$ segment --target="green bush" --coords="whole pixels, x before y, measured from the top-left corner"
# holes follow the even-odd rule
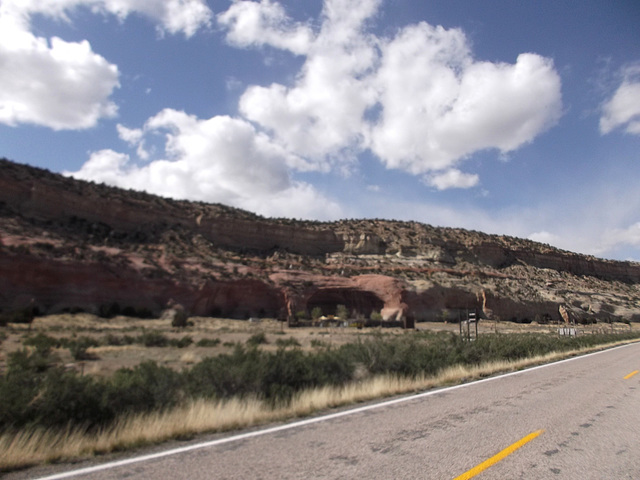
[[[264,332],[258,332],[250,337],[246,340],[246,344],[250,346],[255,346],[263,344],[267,344],[268,342],[266,335]]]
[[[234,396],[245,396],[251,394],[257,394],[260,390],[260,379],[262,375],[261,371],[263,367],[262,360],[263,354],[255,348],[247,349],[238,343],[231,354],[222,354],[215,357],[206,358],[194,365],[187,374],[188,394],[192,397],[219,398],[226,398]]]
[[[169,342],[170,346],[178,348],[184,348],[192,344],[193,343],[193,339],[189,336],[183,336],[182,338],[178,339],[171,339]]]
[[[346,321],[349,317],[349,312],[346,306],[341,304],[336,306],[336,317],[342,321]]]
[[[169,343],[169,339],[164,335],[158,332],[154,331],[147,331],[138,336],[137,342],[147,347],[166,347]]]
[[[52,349],[61,347],[61,341],[55,338],[39,332],[36,335],[28,337],[22,341],[24,346],[30,346],[34,347],[38,351],[44,353],[49,353]]]
[[[195,346],[202,347],[213,347],[219,345],[221,341],[217,338],[203,338],[197,342]]]
[[[184,328],[188,326],[189,322],[188,323],[189,316],[186,311],[182,310],[176,310],[173,316],[173,318],[171,323],[172,327],[179,328]]]
[[[103,400],[103,405],[107,406],[112,412],[120,414],[124,413],[145,412],[164,409],[174,405],[181,399],[184,388],[184,378],[181,374],[166,367],[158,366],[155,362],[147,361],[131,369],[120,369],[107,381],[105,394]]]
[[[37,395],[29,404],[29,424],[47,427],[64,427],[72,422],[74,425],[92,428],[103,425],[114,419],[116,412],[105,408],[102,400],[105,388],[104,384],[90,376],[81,376],[71,371],[66,371],[61,367],[53,367],[43,378]]]
[[[311,318],[314,320],[316,320],[322,317],[323,313],[321,308],[316,306],[316,307],[313,308],[311,312]]]
[[[286,347],[290,346],[297,347],[301,346],[299,342],[293,337],[289,337],[288,339],[278,338],[275,342],[277,346],[282,347]]]
[[[96,357],[92,354],[88,353],[88,348],[95,347],[99,345],[99,341],[94,338],[84,336],[74,340],[67,342],[67,346],[73,358],[78,361],[95,359]]]
[[[127,335],[122,336],[118,336],[113,334],[107,334],[103,339],[103,344],[113,346],[117,346],[132,345],[138,340],[134,337]]]

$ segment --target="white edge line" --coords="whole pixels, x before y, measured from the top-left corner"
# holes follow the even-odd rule
[[[475,385],[529,372],[611,351],[616,349],[630,346],[636,343],[624,345],[537,366],[471,382],[402,397],[317,417],[310,418],[282,425],[236,435],[220,439],[195,444],[155,453],[102,464],[52,475],[35,479],[36,480],[57,480],[87,474],[151,460],[224,444],[304,426],[362,412],[406,402]]]

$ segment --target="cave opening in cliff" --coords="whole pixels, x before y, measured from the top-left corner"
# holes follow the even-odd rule
[[[372,312],[380,312],[384,306],[384,302],[376,295],[372,292],[352,289],[335,289],[322,289],[314,293],[307,301],[307,307],[310,312],[316,308],[320,308],[323,315],[336,315],[336,310],[338,305],[345,305],[351,315],[362,315],[368,319]]]

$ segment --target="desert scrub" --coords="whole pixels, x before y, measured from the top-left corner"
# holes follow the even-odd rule
[[[83,360],[90,360],[95,358],[94,354],[90,354],[87,350],[92,347],[96,347],[100,345],[100,342],[96,339],[91,337],[83,336],[76,339],[66,341],[65,344],[68,348],[73,358],[78,361]]]
[[[169,340],[169,345],[173,347],[179,348],[183,348],[187,347],[193,343],[193,340],[191,336],[183,336],[182,338],[178,339],[173,339]]]
[[[48,352],[55,348],[59,348],[63,345],[63,341],[59,339],[52,337],[42,333],[38,333],[32,336],[27,336],[22,342],[23,345],[32,347],[41,352]]]
[[[220,339],[216,338],[201,338],[196,344],[196,346],[201,347],[214,347],[220,344],[221,343]]]
[[[103,339],[103,344],[109,346],[120,346],[131,345],[136,343],[137,339],[129,335],[123,335],[121,336],[113,334],[107,334]]]
[[[329,343],[321,340],[315,339],[311,339],[310,341],[310,345],[315,348],[327,348],[331,345]]]
[[[59,429],[76,428],[97,432],[126,415],[166,411],[194,401],[222,401],[234,398],[257,399],[272,407],[286,405],[301,392],[316,388],[337,387],[381,376],[410,379],[424,378],[460,365],[474,366],[494,362],[512,362],[549,353],[566,351],[638,337],[635,333],[563,337],[528,334],[500,335],[482,335],[473,342],[465,342],[449,332],[395,335],[373,335],[357,342],[334,348],[327,346],[307,353],[301,349],[280,347],[275,351],[266,351],[258,347],[236,344],[231,352],[206,358],[179,372],[150,361],[142,363],[134,368],[120,369],[108,378],[83,376],[72,370],[65,370],[48,346],[49,339],[36,336],[30,337],[40,348],[23,349],[8,355],[6,369],[0,380],[0,433],[38,427]]]
[[[264,332],[258,332],[250,337],[246,340],[246,344],[250,346],[255,346],[268,343],[268,341]]]
[[[169,345],[169,340],[167,336],[158,332],[154,331],[147,331],[138,336],[137,342],[147,347],[165,347]]]
[[[353,372],[346,368],[351,362],[343,355],[350,352],[326,349],[322,355],[303,355],[299,349],[278,352],[276,355],[238,345],[234,354],[225,356],[238,361],[231,366],[255,385],[264,388],[265,376],[276,380],[268,394],[274,395],[271,400],[253,394],[218,398],[218,392],[207,394],[201,390],[207,387],[212,375],[221,374],[216,366],[227,367],[230,358],[208,359],[179,374],[150,362],[116,373],[117,380],[91,380],[91,377],[77,378],[59,371],[50,377],[56,384],[65,385],[81,401],[74,403],[74,395],[62,396],[67,405],[47,421],[62,413],[71,420],[82,414],[91,419],[88,424],[79,425],[71,421],[47,429],[28,417],[25,424],[32,427],[8,426],[3,420],[14,418],[11,414],[6,416],[7,404],[0,404],[0,470],[140,446],[199,433],[234,429],[307,415],[321,409],[335,407],[392,395],[424,390],[445,384],[455,384],[472,379],[482,378],[497,372],[513,371],[542,363],[559,360],[568,354],[587,353],[579,349],[510,361],[509,360],[492,361],[480,365],[456,365],[443,369],[434,376],[417,376],[413,378],[394,375],[375,375],[353,381]],[[43,376],[42,364],[37,358],[41,354],[24,350],[20,360],[12,362],[12,369],[34,370],[27,380]],[[9,404],[32,407],[42,401],[26,395]],[[276,401],[277,397],[287,397],[292,389],[309,383],[320,386],[299,389],[289,402]],[[15,394],[20,390],[5,389],[6,376],[0,380],[0,395]],[[460,347],[463,350],[473,341],[458,346],[455,338],[444,339],[449,341],[448,349]],[[269,359],[266,369],[262,363],[256,374],[256,365],[251,363]],[[90,426],[101,417],[106,426],[97,428]],[[318,375],[324,371],[332,379],[328,384]],[[567,344],[580,344],[569,338]],[[58,423],[66,417],[63,415],[57,417]],[[225,377],[232,384],[231,374]],[[314,372],[313,365],[321,366]],[[193,396],[187,394],[193,389]]]
[[[298,342],[298,340],[293,337],[290,337],[286,339],[280,338],[276,339],[275,344],[280,347],[298,347],[302,345]]]

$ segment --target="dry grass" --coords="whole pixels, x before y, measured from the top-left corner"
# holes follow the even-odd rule
[[[632,343],[627,341],[586,349],[550,354],[512,362],[493,362],[475,366],[458,365],[446,369],[435,376],[411,379],[392,376],[380,376],[338,387],[323,387],[302,392],[289,405],[273,409],[257,399],[233,399],[219,402],[198,400],[169,411],[132,416],[123,418],[113,426],[97,434],[91,434],[78,430],[59,432],[38,429],[0,435],[0,471],[44,463],[61,461],[127,449],[207,432],[217,432],[233,430],[308,415],[321,410],[402,394],[427,390],[435,387],[458,384],[500,373],[512,371],[626,343]]]
[[[188,351],[180,356],[180,361],[186,364],[194,364],[202,360],[201,356],[196,353],[197,352],[192,351]]]

